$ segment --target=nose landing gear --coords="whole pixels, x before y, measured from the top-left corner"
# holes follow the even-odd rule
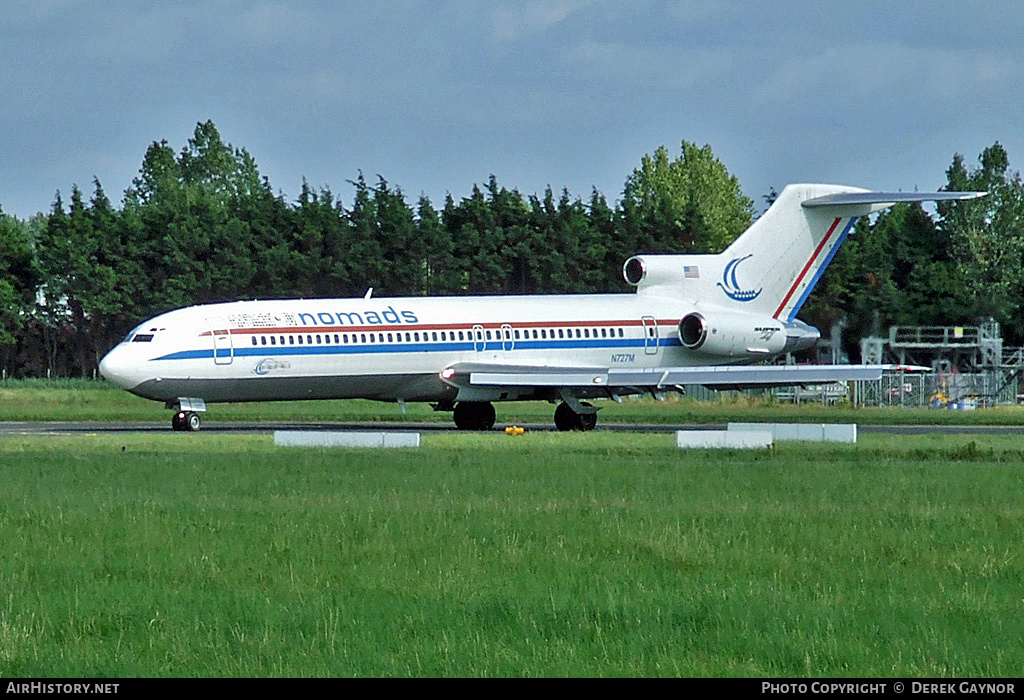
[[[201,420],[199,414],[195,412],[178,410],[172,417],[172,428],[176,431],[184,431],[195,432],[201,429]]]

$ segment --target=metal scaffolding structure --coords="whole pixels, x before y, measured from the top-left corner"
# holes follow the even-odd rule
[[[856,382],[851,399],[858,405],[938,406],[956,408],[970,408],[1019,403],[1024,399],[1024,348],[1004,348],[999,323],[988,318],[977,326],[890,326],[888,338],[871,337],[861,340],[862,360],[866,363],[894,363],[904,367],[915,366],[931,367],[931,372],[889,372],[878,382]]]
[[[856,406],[893,406],[911,408],[926,407],[965,410],[999,405],[1024,404],[1024,348],[1004,348],[999,323],[989,319],[977,326],[890,326],[888,337],[869,337],[861,340],[862,363],[867,364],[891,364],[904,368],[885,372],[879,381],[838,382],[819,386],[784,387],[767,390],[747,390],[741,393],[752,395],[769,395],[784,402],[832,404],[847,401]],[[686,394],[699,400],[710,400],[720,395],[718,391],[695,385],[686,387]],[[831,356],[836,357],[838,344],[831,342]]]

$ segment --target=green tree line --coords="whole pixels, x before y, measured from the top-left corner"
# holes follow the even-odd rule
[[[304,182],[297,200],[289,202],[272,187],[249,152],[225,142],[212,122],[200,123],[180,153],[163,141],[152,143],[119,206],[114,205],[97,179],[88,195],[74,185],[67,200],[58,193],[49,211],[25,221],[0,213],[0,365],[9,376],[90,376],[104,353],[140,321],[167,310],[193,304],[256,298],[361,296],[372,286],[375,296],[623,292],[622,263],[636,253],[718,252],[751,224],[755,205],[711,150],[685,141],[675,158],[663,147],[644,157],[626,179],[620,199],[612,202],[595,189],[586,200],[565,191],[525,195],[499,184],[493,175],[460,201],[448,195],[439,207],[423,194],[413,201],[383,177],[350,180],[349,205],[327,187],[317,189]],[[873,222],[862,220],[801,314],[805,321],[826,326],[835,318],[846,317],[852,344],[875,323],[965,324],[978,315],[991,315],[1016,330],[1021,322],[1022,190],[1019,174],[1011,173],[1005,150],[997,143],[982,154],[979,167],[969,169],[958,154],[947,173],[950,189],[984,189],[994,193],[984,201],[945,205],[933,217],[918,206],[897,206]]]

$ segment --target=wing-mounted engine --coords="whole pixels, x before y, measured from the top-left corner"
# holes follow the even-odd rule
[[[683,347],[696,352],[717,357],[752,358],[765,358],[775,355],[809,348],[819,339],[819,332],[814,328],[796,320],[786,325],[772,317],[716,311],[690,312],[682,318],[678,327],[678,336]]]

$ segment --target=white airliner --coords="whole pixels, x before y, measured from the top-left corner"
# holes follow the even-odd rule
[[[803,184],[786,186],[770,209],[722,253],[703,255],[642,255],[625,261],[624,274],[635,294],[373,298],[243,301],[187,307],[162,314],[139,325],[99,363],[102,376],[132,393],[174,407],[173,428],[197,431],[207,403],[254,401],[363,398],[394,402],[432,402],[438,410],[453,410],[455,424],[461,429],[490,430],[496,420],[493,402],[540,399],[558,403],[553,419],[560,430],[594,428],[597,409],[585,400],[673,390],[690,383],[720,388],[813,384],[880,377],[883,365],[755,365],[814,344],[820,332],[794,317],[858,218],[900,202],[971,199],[985,193],[879,193],[844,186]]]

